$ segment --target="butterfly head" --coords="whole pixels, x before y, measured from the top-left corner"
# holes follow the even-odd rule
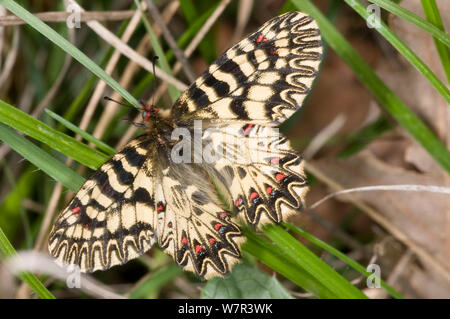
[[[143,101],[140,101],[142,111],[141,115],[144,122],[147,122],[153,117],[160,111],[160,109],[152,105],[145,104]]]

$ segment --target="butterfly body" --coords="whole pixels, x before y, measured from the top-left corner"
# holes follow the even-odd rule
[[[290,145],[288,139],[278,132],[278,126],[299,108],[309,91],[317,72],[321,57],[320,35],[316,23],[308,16],[299,12],[291,12],[266,22],[260,29],[231,48],[215,61],[180,97],[169,112],[150,106],[144,106],[143,118],[146,126],[145,133],[131,141],[93,174],[85,183],[65,210],[58,216],[49,238],[49,249],[60,264],[78,264],[82,271],[103,270],[140,256],[155,243],[172,256],[178,265],[206,279],[227,274],[240,257],[240,244],[245,240],[239,226],[240,221],[256,228],[266,223],[279,223],[302,208],[307,187],[302,158]],[[224,196],[229,205],[224,205],[219,195]]]

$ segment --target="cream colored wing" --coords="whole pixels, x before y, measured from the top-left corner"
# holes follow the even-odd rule
[[[234,207],[234,211],[248,223],[254,226],[259,226],[265,223],[278,223],[284,221],[304,206],[304,197],[308,189],[302,159],[291,147],[288,139],[278,132],[277,128],[267,127],[251,124],[239,125],[235,124],[205,131],[203,142],[203,159],[208,162],[208,156],[218,156],[206,166],[210,174],[219,180],[229,194],[232,200],[230,204]],[[209,150],[216,150],[214,154],[210,155]]]
[[[141,255],[151,247],[155,241],[155,230],[154,221],[155,207],[152,188],[154,183],[153,169],[149,160],[149,151],[152,140],[147,134],[133,140],[109,160],[86,181],[69,205],[57,218],[49,237],[49,249],[60,265],[75,264],[80,266],[81,271],[88,272],[107,269],[115,265],[122,264]]]
[[[207,120],[212,123],[241,122],[245,121],[255,124],[277,126],[291,116],[295,111],[299,109],[308,93],[317,74],[321,58],[322,46],[319,28],[314,20],[306,14],[299,12],[289,12],[268,21],[255,32],[228,50],[213,63],[180,97],[173,107],[172,112],[174,119],[180,126],[189,124],[194,120]]]
[[[198,277],[208,279],[212,277],[226,275],[231,269],[232,265],[239,261],[240,253],[240,244],[244,239],[238,226],[232,221],[230,213],[221,208],[220,203],[213,191],[213,187],[202,169],[193,164],[173,164],[162,170],[161,184],[155,186],[155,199],[157,203],[157,215],[154,223],[157,228],[157,239],[160,246],[165,252],[169,253],[182,268],[194,272]]]

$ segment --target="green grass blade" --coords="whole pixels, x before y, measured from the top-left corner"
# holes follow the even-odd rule
[[[379,22],[379,26],[375,28],[378,32],[410,62],[433,86],[440,95],[450,104],[450,91],[419,57],[397,36],[390,30],[384,22],[380,20]],[[358,0],[344,0],[350,6],[362,17],[367,20],[372,13],[367,12],[366,7]]]
[[[291,0],[300,10],[312,16],[317,22],[321,30],[322,37],[330,46],[353,70],[355,74],[362,82],[374,95],[383,107],[393,116],[395,120],[413,136],[444,169],[450,173],[450,152],[421,120],[397,97],[393,91],[388,88],[385,84],[337,30],[309,0]]]
[[[169,64],[167,60],[166,61],[166,56],[163,50],[146,17],[145,13],[143,13],[141,18],[143,22],[151,41],[153,49],[154,49],[155,53],[158,57],[158,64],[161,68],[165,72],[170,75],[173,75]],[[171,97],[173,103],[175,102],[181,93],[181,92],[172,85],[169,84],[168,87],[169,94]],[[135,0],[136,6],[140,9],[139,1]]]
[[[448,47],[450,47],[450,36],[441,29],[417,15],[395,3],[395,2],[388,0],[367,0],[373,3],[397,16],[409,22],[422,29],[430,34],[435,38]],[[425,0],[421,2],[432,2],[429,0]]]
[[[359,272],[366,277],[372,275],[372,273],[367,272],[365,268],[361,265],[345,255],[333,247],[324,242],[308,233],[296,226],[290,223],[285,223],[284,225],[294,232],[302,236],[310,242],[318,246],[332,254],[340,259]],[[383,288],[387,291],[395,298],[399,299],[403,299],[404,297],[394,289],[385,282],[380,279],[380,283]]]
[[[439,29],[445,32],[443,23],[438,9],[435,0],[421,0],[422,6],[424,10],[427,20]],[[448,45],[446,46],[442,43],[439,40],[434,34],[433,36],[435,45],[441,60],[447,78],[447,82],[450,83],[450,51]]]
[[[246,242],[242,245],[242,250],[254,256],[263,263],[304,289],[320,298],[327,299],[335,299],[340,297],[336,293],[331,291],[319,281],[306,272],[288,256],[271,243],[262,237],[255,234],[254,232],[244,228],[243,233],[247,238]]]
[[[0,0],[0,5],[2,5],[39,32],[70,55],[77,60],[93,73],[108,84],[112,89],[116,91],[126,100],[140,110],[140,106],[137,100],[130,94],[116,81],[82,52],[77,48],[47,25],[14,1],[12,0]]]
[[[197,17],[199,16],[203,17],[207,12],[207,17],[211,16],[212,12],[216,9],[220,2],[216,1],[206,12],[200,15],[197,9],[192,0],[184,0],[180,2],[180,8],[190,28],[194,26],[199,20]],[[213,48],[216,47],[213,45],[215,40],[212,33],[208,32],[198,46],[198,50],[206,61],[210,64],[215,60],[216,56]]]
[[[55,180],[60,182],[65,186],[73,190],[74,185],[76,191],[82,184],[84,180],[83,178],[68,168],[62,163],[23,137],[18,134],[12,129],[1,123],[0,124],[0,139],[7,144],[18,153]]]
[[[66,155],[70,154],[73,159],[94,169],[103,163],[108,159],[108,156],[98,151],[93,149],[77,140],[62,133],[48,126],[42,122],[36,119],[16,108],[0,100],[0,121],[26,134],[31,137],[40,141],[46,144],[52,148]]]
[[[117,151],[113,148],[100,140],[96,139],[95,137],[88,133],[80,129],[75,125],[57,114],[47,109],[46,108],[46,113],[54,119],[63,125],[70,130],[78,134],[88,141],[92,143],[98,147],[100,149],[106,153],[110,155],[114,155]]]
[[[267,225],[263,227],[263,232],[271,239],[277,243],[279,249],[282,250],[293,260],[312,276],[320,282],[331,291],[337,294],[339,298],[350,299],[366,299],[367,297],[358,289],[308,249],[278,225]]]
[[[55,297],[42,283],[35,275],[31,273],[26,272],[18,275],[18,276],[23,282],[27,283],[30,287],[40,298],[45,299],[55,299]],[[7,258],[16,255],[16,252],[1,228],[0,229],[0,251],[3,256]]]
[[[163,286],[171,281],[181,273],[182,273],[182,269],[174,263],[169,266],[161,269],[157,271],[153,274],[146,280],[139,285],[130,293],[129,297],[134,299],[139,298],[143,298],[156,297],[157,293]]]
[[[380,117],[374,122],[368,125],[361,130],[357,133],[353,135],[348,138],[347,146],[342,151],[338,153],[337,158],[346,158],[351,156],[357,153],[363,149],[371,142],[378,138],[381,134],[392,128],[384,117]]]

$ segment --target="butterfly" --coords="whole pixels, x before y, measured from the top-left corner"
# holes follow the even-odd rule
[[[288,139],[278,132],[278,126],[300,108],[316,77],[321,59],[322,45],[318,26],[310,16],[300,12],[289,12],[268,21],[255,32],[222,54],[178,99],[170,110],[162,110],[150,105],[144,105],[142,115],[146,127],[143,135],[133,139],[96,171],[84,184],[67,207],[57,216],[49,237],[49,250],[59,264],[77,264],[84,273],[102,270],[122,264],[143,254],[156,243],[184,269],[195,273],[198,277],[206,279],[227,274],[240,257],[240,246],[245,239],[239,226],[242,222],[257,228],[266,223],[280,223],[303,207],[307,184],[301,156],[291,147]],[[218,194],[225,194],[226,206]]]

